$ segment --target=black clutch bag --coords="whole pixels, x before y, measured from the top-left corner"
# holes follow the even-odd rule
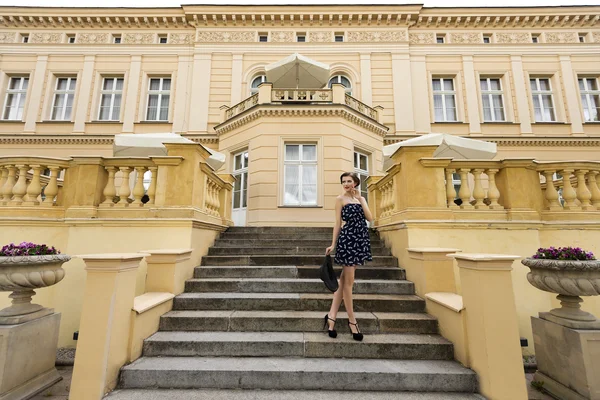
[[[338,291],[339,286],[336,275],[333,269],[331,257],[330,255],[326,255],[324,260],[320,268],[320,278],[324,283],[327,288],[332,292]]]

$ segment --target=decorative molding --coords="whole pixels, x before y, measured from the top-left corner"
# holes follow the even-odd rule
[[[600,43],[600,32],[593,32],[593,41],[596,43]]]
[[[423,32],[421,33],[409,33],[409,40],[411,44],[430,44],[435,43],[435,40],[434,33],[428,32]]]
[[[333,41],[333,32],[329,31],[309,31],[308,33],[309,37],[309,41],[312,42],[320,43],[331,42]]]
[[[462,33],[450,33],[450,43],[465,44],[473,44],[482,43],[482,37],[480,33],[474,32],[466,32]]]
[[[526,32],[499,32],[495,34],[497,44],[498,43],[531,43],[531,37],[530,33]]]
[[[138,32],[140,33],[126,33],[123,38],[123,44],[151,44],[155,43],[155,35],[151,33],[144,33]]]
[[[402,30],[388,30],[386,31],[349,31],[347,34],[347,41],[350,42],[401,42],[406,41],[406,32]]]
[[[512,147],[532,147],[536,146],[543,147],[600,147],[600,138],[536,138],[532,137],[524,138],[496,138],[478,137],[475,139],[480,139],[489,142],[495,143],[499,146]],[[388,136],[384,138],[384,145],[394,144],[411,138],[418,137],[414,136],[392,137]],[[464,137],[471,138],[469,136]]]
[[[82,44],[104,44],[108,43],[109,39],[108,33],[80,33],[77,37],[77,43]]]
[[[192,44],[193,42],[193,34],[191,33],[170,33],[168,43],[177,45],[184,44]]]
[[[197,34],[197,42],[213,42],[217,43],[226,42],[256,42],[256,32],[252,31],[242,31],[238,32],[234,31],[199,31]]]
[[[545,32],[545,43],[579,43],[578,35],[574,32]]]
[[[271,41],[274,42],[294,42],[294,32],[288,31],[271,31]]]
[[[61,43],[61,38],[62,34],[60,33],[55,33],[46,32],[42,33],[33,33],[30,37],[29,42],[31,43],[35,43],[54,44]]]
[[[0,43],[12,43],[16,42],[16,32],[0,32]]]

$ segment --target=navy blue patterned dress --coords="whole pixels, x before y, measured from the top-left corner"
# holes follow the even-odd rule
[[[360,203],[348,203],[342,207],[342,220],[346,222],[342,227],[339,235],[337,241],[334,262],[339,265],[345,266],[364,265],[365,261],[371,261],[372,258],[369,233],[364,212]]]

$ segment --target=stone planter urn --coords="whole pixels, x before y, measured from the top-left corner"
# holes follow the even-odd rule
[[[580,296],[595,296],[600,295],[600,260],[561,260],[525,258],[520,262],[531,269],[527,276],[530,284],[539,289],[544,291],[558,294],[557,298],[562,306],[545,313],[540,313],[541,318],[575,329],[600,329],[600,321],[593,315],[582,310],[580,304],[583,301]]]
[[[0,325],[21,323],[45,316],[55,312],[51,309],[47,309],[40,305],[31,303],[32,298],[35,294],[34,290],[50,286],[59,282],[64,278],[65,274],[62,264],[70,260],[70,256],[61,254],[53,255],[25,256],[14,256],[0,257],[0,291],[11,291],[12,306],[0,310]]]

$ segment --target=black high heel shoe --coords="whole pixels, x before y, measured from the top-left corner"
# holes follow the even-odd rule
[[[349,324],[350,331],[354,340],[358,341],[362,341],[364,336],[363,335],[360,331],[358,327],[358,323],[351,323],[349,320],[348,322],[348,326]],[[357,333],[353,333],[351,329],[350,325],[354,325],[356,327],[357,331]]]
[[[328,333],[329,337],[334,338],[338,337],[337,336],[337,332],[335,329],[331,330],[328,329],[328,320],[330,320],[334,322],[334,326],[336,321],[336,320],[329,318],[328,314],[327,313],[324,317],[324,325],[323,329],[327,328]]]

